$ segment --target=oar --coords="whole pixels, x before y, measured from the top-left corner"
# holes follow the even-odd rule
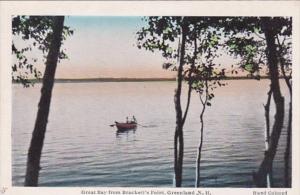
[[[141,126],[142,127],[146,127],[148,126],[144,126],[142,125],[137,123],[137,125]]]
[[[111,124],[110,127],[114,127],[115,125],[116,124]]]

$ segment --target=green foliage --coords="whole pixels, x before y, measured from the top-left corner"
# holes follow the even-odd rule
[[[222,32],[220,31],[221,27],[220,22],[224,22],[221,18],[215,17],[156,17],[155,16],[143,18],[147,22],[147,26],[142,28],[137,34],[138,36],[137,40],[139,49],[143,48],[152,52],[157,51],[161,52],[162,56],[166,58],[167,62],[163,64],[163,69],[170,69],[177,72],[177,65],[176,61],[183,57],[184,65],[183,77],[200,96],[205,92],[207,92],[207,101],[210,101],[214,96],[212,92],[210,92],[218,86],[225,86],[220,80],[225,77],[225,69],[221,70],[221,71],[217,69],[217,65],[213,62],[215,58],[219,57],[218,50],[220,49]],[[187,25],[185,52],[185,56],[179,56],[180,41],[183,25]]]
[[[173,59],[178,57],[178,51],[174,44],[175,40],[178,39],[180,34],[181,34],[181,30],[180,26],[182,22],[182,17],[157,17],[151,16],[153,17],[145,17],[144,19],[148,25],[140,30],[137,34],[137,45],[139,49],[143,48],[152,52],[156,50],[160,51],[165,58],[173,58]]]
[[[265,65],[265,60],[266,62],[265,55],[265,45],[262,40],[257,40],[252,37],[247,37],[247,34],[246,36],[242,36],[236,37],[234,36],[230,37],[228,41],[226,42],[227,48],[230,54],[235,56],[241,58],[241,60],[239,64],[241,68],[242,68],[252,74],[259,71],[261,69],[260,65]]]
[[[34,65],[39,62],[40,63],[36,57],[28,57],[30,53],[35,49],[39,50],[43,55],[45,59],[48,52],[50,44],[52,37],[53,16],[12,16],[12,33],[13,37],[12,46],[12,54],[15,56],[16,60],[14,64],[12,64],[12,79],[13,81],[22,83],[24,87],[28,87],[34,84],[30,78],[40,79],[42,75],[40,71]],[[72,35],[74,31],[70,27],[64,26],[63,33],[63,40]],[[59,59],[67,59],[67,54],[66,56],[65,50],[61,49],[59,56]],[[15,42],[18,38],[22,40],[24,44],[21,46],[16,44]]]
[[[143,48],[152,52],[157,51],[161,52],[163,57],[167,58],[167,62],[162,67],[176,71],[177,60],[181,57],[184,59],[185,71],[183,72],[185,80],[192,83],[193,89],[201,94],[204,92],[205,85],[205,81],[209,82],[208,87],[211,92],[217,86],[224,86],[221,80],[225,77],[225,69],[218,70],[218,66],[214,63],[215,59],[219,57],[220,49],[225,48],[228,54],[240,59],[238,65],[241,69],[249,72],[252,77],[256,73],[255,78],[259,79],[261,67],[267,65],[266,52],[266,46],[262,26],[261,17],[153,17],[146,17],[147,26],[142,28],[138,33],[138,47]],[[277,35],[282,44],[278,44],[278,55],[287,68],[291,66],[291,41],[285,41],[291,36],[292,30],[292,22],[291,18],[285,17],[271,17],[273,33]],[[185,56],[179,56],[178,49],[180,45],[180,36],[182,32],[182,24],[186,24],[188,27]],[[197,41],[196,48],[194,44],[195,40]],[[231,72],[239,73],[236,70]]]
[[[251,75],[255,73],[259,74],[259,70],[264,66],[267,65],[266,52],[266,44],[264,36],[264,31],[262,23],[262,17],[233,17],[225,20],[223,29],[225,32],[225,40],[226,38],[225,46],[230,54],[236,57],[242,58],[239,65],[242,69],[248,71]],[[277,56],[282,59],[287,67],[291,66],[291,47],[291,41],[284,42],[291,37],[292,33],[292,19],[287,17],[269,17],[272,24],[269,28],[271,28],[274,35],[278,36],[277,50],[278,51]],[[278,40],[282,40],[282,44],[278,44],[280,41]],[[283,49],[282,45],[286,48],[287,49]]]

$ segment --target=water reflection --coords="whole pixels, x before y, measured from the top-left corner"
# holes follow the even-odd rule
[[[135,134],[137,128],[133,128],[135,129],[121,130],[123,131],[117,130],[116,132],[116,136],[117,138],[126,137],[130,136],[131,134]]]

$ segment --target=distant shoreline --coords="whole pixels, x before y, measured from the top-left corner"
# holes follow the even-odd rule
[[[57,78],[59,79],[55,79],[55,83],[75,83],[94,82],[153,82],[172,81],[176,81],[176,78],[89,78],[71,79],[67,79]],[[222,80],[255,80],[255,78],[253,77],[239,76],[241,77],[235,76],[237,77],[227,77]],[[42,81],[42,79],[36,80],[38,79],[32,79],[31,82],[36,83],[41,83]],[[261,76],[260,79],[268,79],[268,77],[266,76]],[[13,81],[13,83],[17,83],[19,82]]]

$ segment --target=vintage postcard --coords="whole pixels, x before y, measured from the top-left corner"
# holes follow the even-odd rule
[[[44,1],[4,1],[0,3],[1,17],[1,108],[0,116],[1,134],[1,162],[0,193],[6,195],[28,194],[129,195],[208,195],[231,194],[268,195],[295,195],[300,193],[299,188],[299,124],[299,25],[300,3],[295,1],[141,1]]]

